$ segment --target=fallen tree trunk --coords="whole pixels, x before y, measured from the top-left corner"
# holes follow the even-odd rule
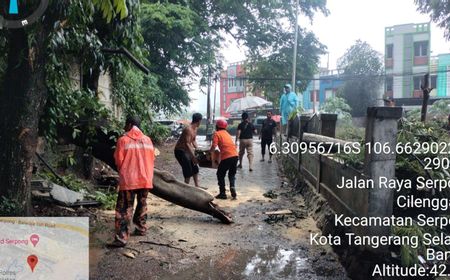
[[[232,218],[222,210],[213,202],[214,198],[211,194],[199,188],[188,185],[175,179],[173,175],[169,173],[155,169],[153,181],[153,188],[150,193],[163,199],[183,207],[210,215],[218,219],[224,223],[228,224],[232,223]],[[113,157],[115,141],[111,140],[111,136],[115,136],[112,134],[105,135],[101,130],[97,130],[97,142],[92,145],[92,155],[96,158],[103,161],[115,170],[117,170]],[[83,146],[81,142],[72,140],[73,144]]]
[[[218,219],[227,224],[232,223],[232,220],[230,216],[213,203],[214,197],[206,191],[186,184],[175,179],[175,178],[172,174],[155,169],[155,172],[153,182],[154,187],[151,191],[151,193],[161,198],[183,207],[208,214]]]

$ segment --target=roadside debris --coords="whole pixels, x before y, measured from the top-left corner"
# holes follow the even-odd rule
[[[279,210],[277,211],[273,211],[265,212],[264,214],[268,215],[270,218],[271,216],[274,217],[280,215],[290,215],[294,213],[290,210]]]
[[[64,187],[60,186],[56,184],[52,184],[52,188],[50,192],[50,196],[55,200],[58,202],[68,206],[73,205],[73,204],[84,200],[84,195],[80,193],[70,190]]]
[[[133,259],[137,258],[136,257],[136,253],[131,251],[125,251],[127,252],[123,252],[122,254],[127,257]]]
[[[269,216],[264,220],[268,223],[275,223],[281,220],[284,220],[286,216],[287,215],[291,215],[294,213],[290,210],[280,210],[276,211],[272,211],[266,212],[263,213]]]
[[[94,200],[85,199],[85,195],[79,192],[76,192],[69,189],[50,182],[45,180],[36,180],[31,182],[32,189],[32,193],[33,197],[50,202],[54,202],[57,204],[68,207],[74,207],[87,206],[94,207],[99,206],[102,204]]]
[[[263,194],[263,196],[268,198],[275,199],[278,197],[278,194],[277,194],[272,190],[269,191]]]
[[[268,215],[268,217],[263,220],[269,224],[274,224],[283,221],[283,224],[287,226],[291,226],[296,227],[296,221],[299,219],[303,219],[307,217],[307,213],[306,210],[293,210],[283,209],[285,210],[280,210],[264,212],[264,214]]]
[[[139,243],[152,244],[150,245],[163,246],[168,247],[173,249],[177,249],[181,251],[186,253],[187,252],[183,249],[178,247],[173,246],[170,244],[161,243],[150,241],[139,241]]]

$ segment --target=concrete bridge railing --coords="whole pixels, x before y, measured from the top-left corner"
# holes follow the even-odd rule
[[[395,165],[396,157],[395,153],[383,154],[370,153],[365,149],[363,170],[357,170],[347,165],[332,155],[327,154],[309,153],[288,154],[289,161],[294,164],[300,177],[305,180],[308,186],[325,198],[333,211],[337,214],[343,214],[350,217],[390,217],[393,211],[394,189],[380,188],[379,183],[380,176],[389,179],[395,179]],[[397,125],[402,113],[402,109],[398,107],[369,107],[367,113],[365,136],[365,143],[372,146],[376,143],[383,145],[389,145],[391,151],[395,151],[395,146],[397,142]],[[283,136],[282,142],[301,142],[303,133],[311,133],[335,138],[337,116],[332,114],[319,114],[311,116],[301,115],[290,121],[289,126],[291,130],[289,140]],[[372,188],[356,189],[338,188],[343,179],[360,180],[373,180],[374,184]],[[390,235],[390,227],[352,227],[352,231],[360,235]]]

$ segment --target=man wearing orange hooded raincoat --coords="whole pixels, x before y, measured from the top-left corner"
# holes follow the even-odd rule
[[[131,219],[135,225],[135,235],[145,235],[147,230],[146,222],[147,218],[147,198],[149,190],[153,188],[154,162],[155,158],[155,150],[151,139],[140,130],[140,121],[138,117],[127,117],[125,128],[126,133],[118,139],[114,156],[119,173],[119,189],[115,213],[115,239],[111,246],[121,247],[125,246],[130,236]],[[137,207],[133,216],[133,209],[135,198],[137,198]]]

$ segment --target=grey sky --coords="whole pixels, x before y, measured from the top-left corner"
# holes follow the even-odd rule
[[[326,17],[321,14],[317,14],[314,18],[312,24],[303,16],[300,17],[299,23],[301,27],[314,32],[319,39],[321,43],[327,46],[330,54],[330,69],[336,68],[336,62],[355,41],[359,39],[367,42],[377,51],[384,54],[384,28],[389,26],[412,23],[430,22],[429,16],[418,12],[413,0],[328,0],[327,4],[330,14]],[[436,55],[442,53],[450,53],[450,43],[444,39],[444,31],[432,23],[431,26],[431,55]],[[230,63],[243,60],[245,59],[244,48],[239,48],[236,43],[232,41],[226,44],[222,50],[226,63]],[[194,110],[201,110],[206,107],[206,96],[202,94],[194,88],[190,96],[198,100],[192,101],[191,108]],[[327,62],[327,55],[322,57],[321,66],[326,66]]]

